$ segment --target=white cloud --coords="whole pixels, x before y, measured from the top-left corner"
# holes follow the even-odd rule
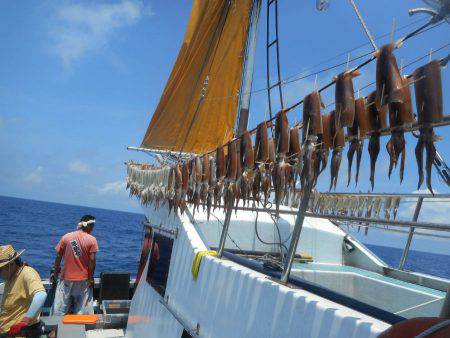
[[[38,167],[27,175],[25,177],[25,181],[29,183],[35,184],[39,184],[42,182],[43,178],[42,179],[43,172],[43,168],[42,166],[38,166]]]
[[[143,16],[151,14],[151,10],[149,7],[145,8],[141,2],[130,0],[122,0],[118,2],[109,2],[101,4],[96,3],[82,4],[68,4],[60,8],[57,14],[57,23],[51,33],[54,39],[54,44],[51,51],[59,58],[67,68],[70,68],[74,62],[80,59],[88,53],[95,52],[107,45],[115,32],[121,28],[132,25],[139,21]]]
[[[450,204],[448,199],[440,198],[425,198],[423,202],[419,216],[419,221],[440,224],[448,224],[448,216],[450,213]],[[417,199],[412,199],[413,203],[404,203],[408,206],[401,210],[400,216],[404,216],[406,219],[411,219],[414,213]],[[411,192],[414,194],[430,194],[428,189],[422,189]],[[436,190],[434,190],[435,194],[440,193]]]
[[[125,180],[121,180],[119,181],[109,182],[104,184],[101,188],[97,188],[97,192],[102,195],[108,195],[121,193],[126,191],[126,184]]]
[[[86,175],[90,173],[92,171],[91,170],[88,164],[82,161],[77,159],[78,160],[74,160],[69,163],[68,167],[70,171],[77,174]]]

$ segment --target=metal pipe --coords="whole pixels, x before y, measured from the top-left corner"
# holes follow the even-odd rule
[[[219,244],[217,253],[217,257],[220,258],[222,257],[225,246],[226,239],[227,239],[230,222],[231,216],[233,209],[232,203],[230,201],[229,204],[226,210],[226,213],[223,227]]]
[[[351,221],[365,223],[371,223],[389,225],[400,227],[412,227],[431,230],[442,231],[450,231],[450,224],[436,224],[425,222],[396,221],[390,221],[382,219],[373,219],[362,217],[357,217],[341,215],[331,215],[333,214],[322,215],[306,212],[305,217],[320,218]]]
[[[262,0],[253,0],[251,13],[250,16],[250,26],[247,35],[246,57],[245,59],[242,80],[242,84],[240,93],[238,121],[237,126],[237,130],[235,134],[237,137],[241,136],[248,126],[249,110],[253,77],[255,56],[257,37],[259,19],[261,10],[261,6]]]
[[[190,157],[197,154],[191,153],[181,152],[166,150],[157,149],[149,148],[137,147],[131,146],[127,146],[127,150],[131,150],[149,153],[153,153],[165,155],[179,156],[181,154],[182,157]]]
[[[399,266],[398,270],[403,270],[409,250],[415,228],[414,227],[410,227],[408,236],[402,255]],[[412,221],[417,222],[419,216],[423,201],[424,197],[419,197],[416,206]]]
[[[198,323],[196,329],[191,329],[186,321],[170,306],[169,305],[167,301],[163,299],[160,299],[160,302],[170,313],[181,325],[189,334],[190,336],[195,337],[199,337],[199,325]]]
[[[391,131],[401,130],[405,132],[410,132],[419,130],[423,125],[418,123],[417,121],[410,126],[387,127],[382,129],[379,130],[381,131],[376,131],[376,132],[380,134],[380,136],[385,136],[389,135],[393,132]],[[445,115],[442,121],[434,123],[431,124],[430,127],[439,127],[446,126],[450,125],[450,115]],[[370,131],[364,136],[352,136],[350,137],[346,136],[345,139],[346,142],[350,141],[357,138],[361,140],[365,139],[370,138],[370,135],[375,132],[375,131]]]
[[[298,243],[307,209],[309,204],[311,192],[314,185],[314,176],[311,164],[305,164],[306,180],[304,187],[303,187],[301,199],[295,222],[294,228],[292,234],[289,250],[287,256],[281,276],[280,281],[285,284],[288,282],[290,273],[297,248]],[[313,135],[309,135],[305,143],[305,150],[304,157],[311,159],[316,147],[317,136]]]
[[[152,228],[159,231],[164,232],[170,235],[177,237],[177,235],[178,231],[173,229],[168,229],[164,227],[153,225],[150,223],[146,221],[144,221],[143,224],[144,226]]]
[[[320,193],[321,195],[326,196],[347,196],[370,197],[383,197],[381,198],[390,197],[413,198],[417,198],[422,197],[428,199],[450,199],[450,194],[437,194],[433,195],[429,194],[419,194],[397,193],[361,193],[341,192],[329,192],[325,193]],[[301,189],[296,189],[297,193]]]
[[[281,282],[286,283],[288,281],[299,239],[301,233],[306,212],[309,202],[311,192],[312,188],[312,182],[307,182],[303,190],[302,196],[299,208],[297,214],[291,240],[289,249],[287,257],[281,277]]]

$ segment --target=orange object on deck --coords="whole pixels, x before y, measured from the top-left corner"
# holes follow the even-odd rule
[[[94,324],[98,321],[98,316],[96,315],[77,315],[72,314],[68,315],[63,316],[63,323],[66,324]]]

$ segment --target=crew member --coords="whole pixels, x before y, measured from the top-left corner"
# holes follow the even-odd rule
[[[73,309],[75,314],[94,314],[92,290],[94,285],[94,272],[96,264],[96,254],[98,250],[97,240],[92,234],[95,222],[95,218],[90,215],[86,215],[81,218],[76,231],[65,234],[61,239],[56,247],[57,256],[55,262],[54,271],[50,277],[51,281],[57,279],[60,269],[61,259],[65,260],[61,273],[61,278],[58,284],[55,295],[55,300],[53,306],[53,315],[63,315],[68,314],[73,299]]]
[[[0,246],[0,278],[6,281],[1,305],[0,318],[0,335],[5,335],[14,336],[18,335],[31,338],[41,337],[42,332],[40,321],[40,313],[45,301],[47,295],[38,273],[32,268],[23,264],[21,260],[20,256],[25,250],[18,252],[10,245]]]

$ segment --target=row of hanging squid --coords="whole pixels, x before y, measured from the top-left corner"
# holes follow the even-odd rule
[[[418,122],[420,126],[415,154],[419,170],[419,189],[423,181],[423,150],[426,149],[426,183],[431,192],[431,167],[436,155],[434,144],[436,137],[433,131],[433,125],[443,120],[442,95],[440,71],[441,65],[439,61],[432,61],[416,70],[411,76],[401,76],[393,51],[396,45],[390,44],[380,48],[376,55],[376,90],[365,97],[354,98],[353,78],[359,75],[359,71],[351,70],[335,76],[335,110],[327,114],[321,114],[324,107],[318,90],[306,95],[303,101],[303,125],[289,126],[287,112],[283,110],[276,115],[274,122],[264,121],[257,126],[254,141],[249,131],[214,150],[214,156],[206,154],[191,157],[183,162],[158,171],[156,182],[142,185],[142,177],[135,187],[131,178],[130,193],[140,196],[142,203],[168,201],[170,211],[185,211],[186,202],[194,204],[194,211],[201,205],[207,210],[208,219],[212,208],[236,208],[240,200],[245,206],[251,199],[254,206],[258,204],[268,205],[270,192],[274,193],[273,202],[278,213],[280,203],[298,200],[296,182],[300,182],[302,189],[307,184],[314,188],[320,173],[325,170],[331,149],[330,171],[331,175],[330,188],[336,187],[345,141],[344,130],[346,126],[349,143],[348,158],[348,184],[350,183],[353,158],[356,152],[356,167],[355,182],[358,182],[364,138],[369,138],[370,172],[370,181],[373,190],[376,163],[380,150],[380,138],[382,130],[387,130],[387,115],[389,115],[390,140],[387,144],[387,151],[390,157],[389,178],[393,169],[400,161],[400,181],[402,181],[405,163],[405,142],[404,133],[415,121],[411,100],[410,84],[412,78],[414,83]],[[373,202],[364,201],[367,208],[376,208]],[[166,181],[161,187],[161,179]],[[270,127],[273,133],[269,136]],[[361,205],[358,200],[357,209]]]
[[[362,217],[375,219],[396,220],[401,200],[400,196],[391,196],[381,197],[369,196],[322,194],[323,193],[314,192],[311,196],[309,204],[309,210],[315,214],[326,215],[339,215],[357,217]]]
[[[316,169],[318,173],[322,172],[326,165],[329,152],[332,149],[330,190],[336,187],[345,139],[343,127],[347,127],[347,137],[349,141],[348,160],[348,185],[350,184],[353,159],[356,152],[356,168],[355,183],[358,183],[364,138],[369,137],[368,149],[370,157],[370,183],[373,191],[375,181],[375,168],[380,149],[380,137],[382,131],[388,130],[387,117],[389,115],[389,127],[391,137],[386,146],[390,161],[388,177],[390,177],[394,168],[400,163],[400,182],[403,181],[405,162],[405,141],[404,132],[416,121],[412,105],[410,86],[414,82],[418,123],[420,127],[418,135],[414,134],[418,139],[415,153],[418,166],[419,179],[418,190],[423,182],[423,150],[426,149],[426,185],[432,193],[431,178],[432,164],[436,156],[434,144],[437,138],[433,131],[433,124],[443,121],[442,95],[440,61],[432,61],[416,70],[411,76],[401,76],[393,51],[395,44],[389,44],[380,48],[376,55],[377,59],[376,70],[376,89],[366,97],[354,98],[353,78],[359,75],[359,71],[347,71],[334,78],[335,86],[335,110],[325,115],[321,115],[322,102],[317,91],[305,97],[303,114],[304,122],[303,129],[305,133],[316,135],[319,141],[318,146],[320,156],[316,156]],[[308,157],[307,161],[314,161]],[[312,105],[311,102],[320,102]]]

